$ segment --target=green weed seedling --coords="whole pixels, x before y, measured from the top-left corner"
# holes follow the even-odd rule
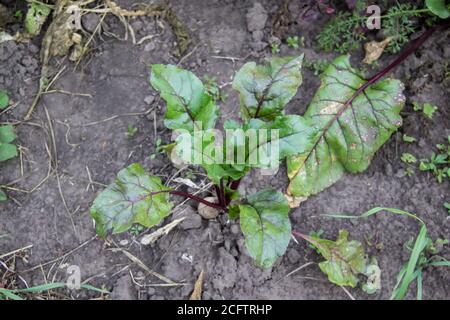
[[[444,245],[448,244],[448,239],[437,239],[434,243],[429,236],[424,221],[415,215],[406,211],[394,208],[376,207],[358,216],[346,215],[324,215],[332,218],[347,219],[351,219],[368,218],[379,213],[386,212],[396,215],[406,216],[415,220],[420,224],[421,228],[416,238],[405,243],[405,247],[411,252],[409,259],[399,271],[396,284],[391,295],[391,300],[399,300],[404,299],[412,283],[416,282],[417,290],[417,299],[422,299],[423,294],[422,292],[423,272],[426,268],[433,267],[450,267],[450,261],[438,255]],[[363,270],[361,249],[358,242],[354,242],[353,245],[348,244],[346,238],[347,234],[339,235],[338,243],[341,238],[341,245],[346,245],[339,250],[346,253],[345,260],[348,264],[352,263],[352,272],[343,273],[343,271],[350,270],[342,267],[347,265],[339,264],[339,268],[321,269],[330,276],[335,277],[340,272],[348,278],[336,278],[340,281],[329,280],[335,283],[342,285],[344,282],[340,279],[352,279],[357,282],[357,279],[351,277]],[[311,240],[303,238],[307,241],[314,244]],[[339,263],[335,257],[334,263]],[[330,240],[320,240],[324,242]]]
[[[414,19],[421,17],[426,18],[433,23],[437,20],[448,18],[449,11],[448,6],[444,5],[445,0],[427,0],[425,8],[421,8],[411,3],[397,3],[389,8],[385,13],[380,16],[383,34],[386,38],[391,36],[391,40],[386,49],[388,52],[395,53],[399,52],[405,44],[409,42],[410,37],[420,26]],[[317,37],[318,49],[328,51],[335,51],[339,53],[344,53],[360,47],[361,42],[367,40],[366,32],[366,22],[368,18],[364,13],[366,12],[366,1],[358,0],[352,12],[338,12],[334,18],[330,20]]]

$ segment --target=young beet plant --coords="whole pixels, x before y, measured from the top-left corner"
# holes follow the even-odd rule
[[[387,79],[377,82],[384,74],[375,79],[365,80],[360,72],[351,67],[348,56],[337,57],[327,68],[321,78],[321,85],[304,115],[284,115],[284,107],[294,96],[302,81],[301,66],[303,55],[297,57],[269,58],[261,66],[249,61],[237,72],[232,87],[240,93],[240,122],[228,120],[224,123],[227,139],[223,142],[215,127],[220,110],[199,79],[192,73],[172,65],[152,65],[150,82],[167,104],[164,123],[167,128],[174,130],[176,139],[172,146],[172,159],[177,157],[187,164],[199,164],[206,172],[208,177],[215,185],[216,201],[209,201],[187,193],[165,187],[159,178],[148,174],[140,164],[135,163],[119,172],[116,180],[96,198],[91,208],[91,215],[95,219],[97,233],[103,238],[109,233],[119,233],[128,230],[135,222],[150,228],[157,225],[171,213],[172,205],[169,198],[171,194],[189,198],[228,215],[230,219],[239,219],[248,251],[259,267],[268,268],[285,252],[291,237],[291,225],[289,219],[289,208],[296,205],[310,195],[317,193],[334,183],[346,172],[361,172],[367,168],[373,155],[401,124],[399,113],[404,104],[403,85],[399,80]],[[289,177],[291,181],[287,194],[268,188],[242,199],[238,192],[239,181],[253,168],[275,169],[283,159],[287,159]]]

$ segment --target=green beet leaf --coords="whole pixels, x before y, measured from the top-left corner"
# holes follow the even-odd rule
[[[172,205],[169,201],[169,194],[166,192],[158,193],[156,192],[168,189],[161,182],[160,178],[147,174],[142,166],[138,163],[134,163],[118,173],[116,180],[97,196],[92,205],[90,212],[96,223],[96,231],[99,236],[105,237],[108,232],[117,233],[125,232],[131,227],[133,223],[138,223],[146,227],[151,227],[160,223],[164,218],[170,214]]]
[[[254,62],[247,62],[237,73],[233,82],[233,88],[240,93],[241,114],[243,119],[246,120],[257,117],[266,120],[273,120],[275,117],[283,114],[283,110],[286,105],[295,95],[302,82],[301,67],[304,55],[303,54],[297,57],[275,57],[267,59],[262,65],[258,65]]]
[[[247,198],[249,204],[243,204],[239,205],[239,213],[241,229],[244,234],[246,246],[251,256],[255,261],[257,265],[263,268],[267,268],[273,265],[276,260],[283,255],[287,248],[291,235],[291,225],[288,216],[289,210],[289,206],[286,199],[282,193],[272,189],[265,189]],[[233,212],[233,216],[237,216],[237,212]]]
[[[448,1],[446,4],[446,0],[425,0],[425,3],[428,9],[434,14],[438,16],[442,19],[446,19],[446,18],[450,17],[450,4]]]
[[[218,116],[218,109],[213,99],[207,92],[202,83],[192,72],[181,69],[173,65],[153,64],[150,81],[154,89],[158,91],[167,104],[167,110],[165,117],[164,123],[166,127],[173,130],[180,129],[184,129],[192,132],[195,130],[202,130],[214,128],[215,122]]]
[[[366,272],[366,260],[363,246],[360,242],[353,240],[348,242],[348,231],[344,230],[340,230],[339,235],[336,241],[334,241],[312,236],[309,241],[326,260],[318,264],[322,271],[328,275],[329,281],[338,285],[355,287],[358,282],[358,274]]]
[[[405,101],[403,93],[404,86],[400,81],[392,79],[385,79],[358,91],[366,82],[357,70],[352,68],[349,61],[349,56],[342,56],[337,58],[330,64],[321,77],[321,85],[315,95],[304,116],[312,121],[317,133],[313,138],[310,148],[304,152],[300,151],[298,155],[287,158],[288,174],[291,181],[288,190],[288,194],[298,197],[307,197],[321,191],[336,182],[346,171],[356,173],[364,171],[369,165],[372,158],[375,153],[397,129],[402,123],[400,113]]]

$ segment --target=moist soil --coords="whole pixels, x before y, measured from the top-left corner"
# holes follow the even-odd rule
[[[150,63],[178,64],[200,76],[214,76],[227,98],[226,102],[219,102],[222,120],[238,117],[239,107],[238,95],[229,85],[235,72],[247,61],[258,61],[272,55],[268,42],[278,31],[271,28],[283,1],[182,0],[168,2],[187,27],[194,41],[181,59],[176,56],[176,38],[165,21],[150,17],[137,17],[129,20],[137,39],[150,35],[156,36],[140,45],[134,45],[129,37],[124,41],[125,30],[121,21],[112,15],[106,17],[103,24],[104,34],[95,37],[88,54],[77,67],[64,57],[51,60],[53,68],[66,67],[52,87],[56,91],[44,94],[29,122],[23,119],[37,91],[41,65],[39,55],[42,37],[37,37],[28,43],[7,42],[0,44],[0,89],[7,90],[16,106],[1,116],[1,121],[15,124],[22,156],[2,163],[0,167],[0,183],[16,189],[6,190],[10,200],[0,203],[0,255],[29,245],[33,247],[16,256],[13,269],[23,280],[17,280],[18,286],[67,281],[67,267],[74,265],[80,268],[82,281],[108,290],[107,299],[184,299],[189,297],[200,272],[205,270],[202,299],[351,299],[343,289],[329,282],[317,265],[322,259],[307,243],[291,241],[285,255],[269,270],[259,270],[248,255],[238,221],[229,221],[226,216],[204,221],[196,212],[196,203],[175,198],[176,210],[160,226],[184,215],[187,220],[149,247],[140,244],[141,236],[153,230],[138,229],[110,237],[106,241],[96,238],[89,207],[96,195],[113,180],[118,171],[131,163],[139,162],[149,171],[183,190],[194,192],[199,190],[185,185],[176,178],[189,178],[202,189],[208,183],[199,168],[178,169],[172,166],[166,156],[156,151],[158,141],[170,143],[171,133],[162,125],[165,107],[149,84]],[[350,295],[357,299],[388,299],[396,282],[396,276],[410,255],[403,245],[420,231],[417,222],[411,219],[384,213],[362,220],[344,220],[325,218],[321,214],[342,213],[359,214],[375,206],[400,208],[417,214],[425,221],[432,239],[449,237],[450,216],[442,204],[449,200],[449,182],[438,183],[434,176],[415,169],[413,175],[407,176],[407,165],[400,161],[401,153],[410,152],[420,158],[429,157],[438,143],[445,143],[450,132],[449,79],[444,76],[450,58],[449,31],[436,33],[414,54],[394,70],[393,76],[405,82],[407,102],[402,112],[403,125],[376,154],[368,170],[358,175],[347,174],[332,186],[304,202],[289,215],[294,229],[307,234],[321,229],[323,237],[334,239],[340,229],[348,229],[351,238],[362,242],[370,255],[376,256],[382,272],[380,292],[369,296],[359,288],[348,288]],[[309,1],[290,1],[288,25],[284,26],[281,34],[304,37],[304,47],[290,49],[283,41],[279,55],[305,54],[307,59],[331,59],[338,54],[326,54],[315,49],[315,38],[330,16],[314,11],[306,20],[301,17]],[[444,268],[429,268],[423,274],[423,299],[450,299],[450,271]],[[268,186],[285,191],[288,182],[284,163],[275,176],[264,176],[255,171],[243,179],[240,190],[244,196]],[[303,83],[287,109],[288,113],[303,114],[320,81],[311,69],[303,68]],[[439,107],[432,120],[413,110],[412,101],[428,102]],[[83,299],[99,297],[95,291],[63,289],[56,296]],[[176,283],[172,286],[133,263],[119,248],[128,251],[153,271]],[[83,28],[92,32],[99,18],[91,14],[83,17]],[[353,65],[358,67],[364,55],[361,49],[352,52]],[[380,68],[393,59],[394,55],[384,54],[378,63]],[[417,138],[417,143],[408,144],[402,141],[403,133]],[[123,8],[131,8],[135,1],[117,1]],[[126,134],[129,125],[138,128],[132,138]],[[411,286],[407,298],[414,299],[417,290]],[[441,255],[450,259],[450,249],[444,247]],[[7,30],[13,32],[22,27],[13,23]],[[290,275],[294,270],[309,262],[314,263]],[[1,1],[13,9],[15,1]],[[204,196],[211,195],[209,190],[199,193]],[[367,68],[369,74],[378,69]]]

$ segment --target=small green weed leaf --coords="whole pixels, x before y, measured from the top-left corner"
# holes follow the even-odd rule
[[[367,281],[362,286],[362,290],[368,294],[373,294],[380,290],[381,290],[381,270],[376,259],[372,257],[370,264],[368,264],[365,272],[364,273],[366,277],[367,275]]]
[[[1,189],[0,190],[0,202],[5,201],[7,200],[7,196],[5,192]]]
[[[450,213],[450,203],[449,202],[445,202],[443,205],[446,210],[447,208],[449,215]]]
[[[447,4],[445,0],[425,0],[426,5],[429,10],[434,14],[443,19],[450,17],[450,5],[448,2]]]
[[[438,108],[437,107],[432,105],[428,103],[425,103],[423,106],[423,112],[427,118],[432,119],[434,112],[438,110]]]
[[[25,19],[25,28],[29,35],[35,36],[39,34],[42,27],[45,22],[51,11],[49,6],[42,3],[32,1],[29,5],[27,13]]]
[[[283,114],[283,110],[286,105],[295,95],[302,82],[301,67],[304,55],[303,54],[297,57],[273,57],[266,60],[262,65],[258,65],[254,62],[249,62],[243,65],[236,75],[233,81],[233,88],[240,93],[241,116],[245,120],[257,117],[266,120],[273,120],[275,117]]]
[[[0,110],[2,110],[9,106],[9,97],[6,91],[0,90]]]
[[[158,91],[167,104],[167,109],[164,122],[166,127],[173,130],[180,129],[184,129],[193,133],[194,129],[203,130],[214,128],[215,123],[218,116],[218,109],[212,97],[206,91],[201,81],[192,72],[181,69],[173,65],[154,64],[151,68],[151,75],[150,82],[154,89]]]
[[[299,48],[299,40],[298,36],[293,36],[295,37],[288,37],[286,40],[287,43],[289,47],[296,48],[296,49]]]
[[[0,127],[0,161],[5,161],[15,157],[18,155],[17,147],[14,145],[9,143],[13,141],[18,137],[14,134],[14,130],[13,126],[9,125],[3,125],[1,126]]]
[[[417,141],[416,138],[415,138],[411,136],[409,136],[405,134],[403,134],[403,141],[408,143],[412,143]]]
[[[248,204],[243,204],[239,205],[240,217],[240,225],[245,237],[246,246],[252,258],[255,260],[256,264],[262,268],[267,268],[273,265],[278,258],[283,255],[287,248],[291,235],[291,226],[288,215],[289,211],[289,206],[287,201],[282,193],[272,189],[266,189],[248,197]]]
[[[340,230],[339,235],[336,241],[329,240],[316,237],[310,237],[310,241],[327,261],[319,263],[319,266],[322,271],[328,275],[329,281],[338,285],[355,287],[358,283],[358,279],[357,275],[366,271],[366,262],[363,245],[356,240],[348,241],[348,231],[344,230]]]
[[[148,175],[140,164],[134,163],[118,173],[116,180],[97,196],[92,205],[90,211],[91,215],[96,222],[96,231],[99,236],[105,237],[108,231],[115,233],[120,233],[128,230],[134,223],[138,223],[146,227],[151,227],[160,223],[162,219],[169,215],[171,211],[172,205],[169,201],[169,194],[166,192],[156,193],[167,189],[161,182],[159,177]]]
[[[415,163],[417,162],[417,158],[413,155],[409,153],[403,153],[401,157],[401,160],[402,162],[412,164],[410,163]]]
[[[386,79],[369,86],[363,90],[361,89],[367,82],[358,71],[352,68],[349,61],[349,56],[342,56],[335,59],[328,67],[321,76],[321,84],[303,118],[309,119],[314,122],[317,133],[313,138],[312,147],[288,159],[288,175],[291,181],[288,190],[289,195],[300,197],[306,197],[319,192],[331,185],[341,178],[345,171],[356,173],[364,171],[369,165],[372,158],[375,153],[401,124],[402,120],[399,114],[404,104],[405,98],[402,93],[404,86],[400,81],[392,79]]]
[[[17,148],[15,145],[7,143],[0,143],[0,161],[5,161],[13,158],[17,156],[18,154]]]
[[[13,141],[17,138],[16,134],[14,133],[14,129],[12,125],[4,125],[0,126],[0,143],[9,143]]]

